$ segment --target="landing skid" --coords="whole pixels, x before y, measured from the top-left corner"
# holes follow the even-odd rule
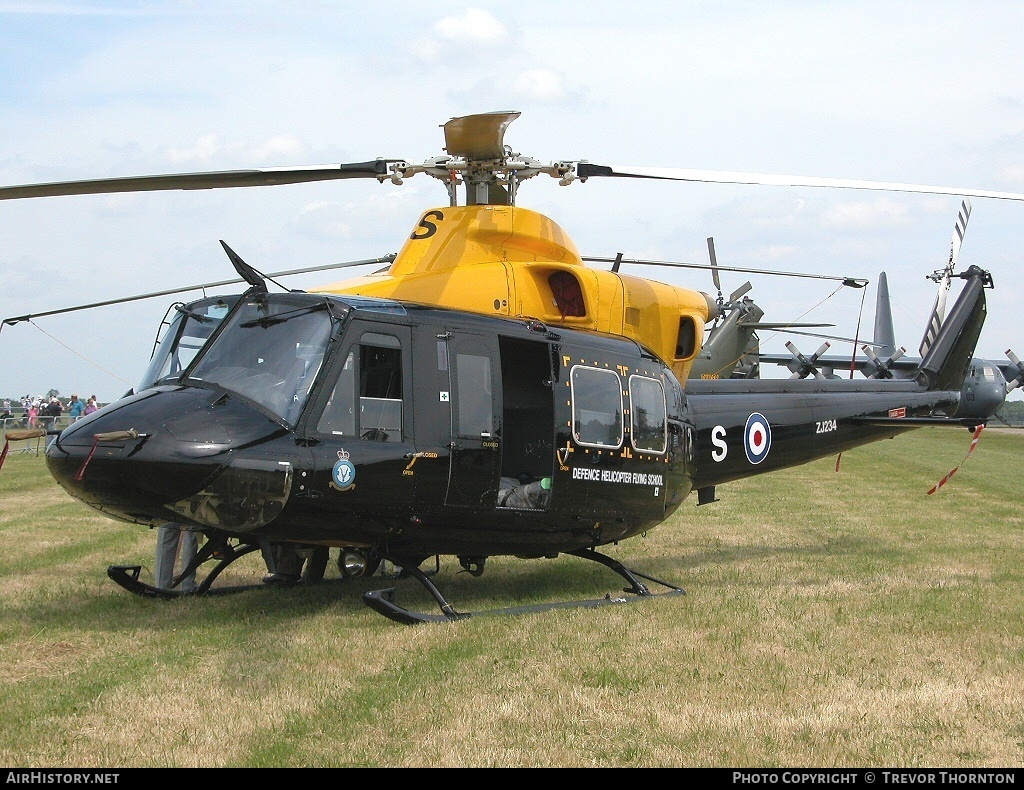
[[[198,569],[204,563],[214,559],[218,562],[203,579],[193,591],[183,591],[175,587],[170,589],[159,588],[140,581],[142,566],[116,565],[109,566],[107,572],[108,577],[120,586],[132,593],[145,597],[165,599],[203,595],[225,594],[264,588],[264,584],[240,585],[211,589],[214,581],[227,567],[240,558],[260,548],[258,543],[249,543],[236,546],[226,540],[209,540],[202,546],[189,567],[173,580],[176,586],[184,576]]]
[[[439,605],[442,614],[430,614],[408,610],[395,602],[395,587],[364,593],[363,600],[366,605],[388,618],[403,624],[415,624],[433,622],[452,622],[478,616],[526,614],[564,608],[594,608],[663,596],[686,594],[685,590],[672,584],[630,569],[613,559],[592,549],[584,549],[565,553],[603,564],[627,580],[630,586],[622,591],[635,597],[614,597],[609,594],[603,598],[572,601],[559,601],[536,605],[488,610],[473,613],[457,611],[426,574],[417,568],[403,567],[404,572],[423,585]],[[653,593],[641,579],[663,586],[668,589],[660,593]]]

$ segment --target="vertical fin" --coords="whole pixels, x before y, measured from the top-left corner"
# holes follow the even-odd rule
[[[879,347],[876,352],[878,356],[884,359],[892,356],[896,350],[891,307],[886,274],[883,270],[879,275],[876,299],[873,340],[875,345]]]
[[[985,287],[992,287],[991,274],[973,265],[958,276],[967,282],[951,309],[927,355],[923,358],[915,374],[916,381],[930,389],[949,390],[962,388],[986,315]]]

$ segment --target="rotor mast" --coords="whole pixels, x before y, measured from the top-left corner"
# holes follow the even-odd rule
[[[465,205],[514,205],[518,187],[521,182],[541,173],[564,179],[567,185],[574,177],[575,162],[558,162],[545,166],[537,160],[515,153],[503,142],[506,128],[522,114],[515,111],[498,111],[454,118],[443,125],[447,155],[432,158],[419,165],[402,162],[390,163],[391,181],[399,185],[406,178],[422,172],[445,183],[451,206],[459,206],[457,190],[459,186],[465,187]]]

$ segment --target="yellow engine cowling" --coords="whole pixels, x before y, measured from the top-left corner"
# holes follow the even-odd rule
[[[572,240],[554,221],[534,211],[514,206],[481,205],[437,208],[426,211],[387,272],[350,279],[313,290],[389,298],[492,315],[535,318],[549,325],[570,327],[629,337],[649,348],[672,366],[680,381],[685,381],[694,358],[698,355],[705,325],[715,304],[706,293],[585,266]]]

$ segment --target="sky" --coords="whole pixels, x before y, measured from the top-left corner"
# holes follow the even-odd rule
[[[379,156],[418,162],[443,153],[442,125],[452,117],[504,109],[522,112],[504,136],[515,152],[543,161],[582,160],[608,165],[762,172],[1024,192],[1024,4],[1017,2],[696,2],[397,2],[259,1],[0,2],[0,185],[149,174],[366,161]],[[947,260],[961,197],[828,189],[594,179],[564,187],[546,175],[523,183],[517,203],[549,215],[568,232],[583,255],[707,264],[710,236],[720,265],[867,278],[868,289],[854,290],[829,281],[722,272],[725,295],[749,280],[767,321],[827,321],[841,337],[870,335],[877,275],[887,272],[897,341],[915,355],[936,291],[926,276]],[[448,202],[441,183],[420,174],[401,185],[365,180],[254,188],[0,200],[0,319],[234,278],[221,238],[256,268],[268,272],[374,258],[397,252],[424,210]],[[59,392],[110,401],[138,383],[171,302],[203,295],[195,291],[7,325],[0,332],[0,397]],[[1018,313],[1024,294],[1024,203],[975,198],[957,269],[976,264],[991,271],[995,284],[977,354],[1000,361],[1011,347],[1024,356]],[[709,271],[647,267],[631,272],[716,294]],[[763,349],[782,352],[786,339],[811,354],[821,341],[761,332]],[[285,278],[290,288],[309,288],[344,279],[337,271]]]

